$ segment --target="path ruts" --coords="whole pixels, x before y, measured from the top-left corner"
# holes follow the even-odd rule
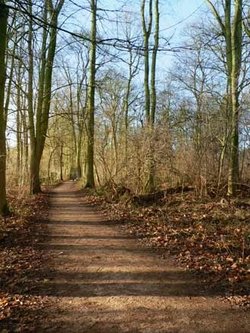
[[[246,312],[242,309],[231,309],[229,304],[222,302],[215,291],[206,292],[202,283],[197,283],[191,275],[178,267],[172,262],[161,258],[150,250],[144,248],[134,239],[122,233],[115,224],[105,221],[104,217],[87,204],[73,182],[67,182],[54,189],[51,193],[51,205],[48,226],[49,233],[41,247],[52,253],[52,260],[44,270],[44,275],[38,284],[36,290],[37,294],[48,297],[52,305],[45,310],[43,322],[38,322],[35,332],[80,333],[86,332],[111,333],[135,332],[152,333],[162,332],[175,333],[217,333],[221,332],[230,333],[245,333],[250,332],[250,321]]]

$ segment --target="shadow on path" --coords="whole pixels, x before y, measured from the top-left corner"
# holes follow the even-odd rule
[[[162,259],[155,253],[148,249],[141,247],[136,240],[121,233],[113,224],[108,222],[89,205],[85,203],[80,191],[75,190],[75,183],[67,182],[56,188],[50,194],[51,205],[49,221],[46,222],[48,231],[39,247],[51,253],[51,260],[37,272],[33,272],[28,280],[24,282],[27,286],[27,293],[42,296],[48,296],[51,301],[52,306],[46,310],[44,323],[38,322],[35,332],[96,332],[101,333],[126,332],[137,333],[135,332],[203,333],[208,332],[247,333],[250,322],[247,315],[240,309],[235,310],[218,300],[221,293],[214,288],[209,288],[201,281],[197,281],[192,274],[177,266],[171,261]]]

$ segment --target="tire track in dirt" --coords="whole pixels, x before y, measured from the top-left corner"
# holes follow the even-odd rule
[[[176,265],[172,261],[162,259],[156,254],[138,244],[136,240],[122,233],[117,226],[105,220],[103,216],[92,207],[87,204],[73,182],[66,182],[51,191],[51,205],[48,226],[49,233],[41,247],[50,252],[53,259],[44,272],[44,277],[37,283],[36,294],[49,297],[51,304],[46,310],[43,322],[38,322],[36,332],[63,332],[67,333],[78,332],[98,333],[131,332],[155,333],[159,332],[172,333],[214,333],[218,332],[235,333],[249,333],[250,322],[248,314],[242,309],[232,309],[230,305],[219,300],[219,294],[214,290],[206,291],[201,282],[197,282],[192,275]]]

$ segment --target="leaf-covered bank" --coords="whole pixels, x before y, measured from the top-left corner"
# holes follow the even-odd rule
[[[9,197],[10,206],[12,211],[11,216],[0,220],[0,322],[1,332],[33,332],[33,327],[34,321],[38,318],[41,309],[46,303],[46,297],[36,296],[32,295],[32,282],[36,273],[45,262],[46,258],[44,251],[40,250],[37,245],[43,236],[43,223],[37,223],[46,219],[47,205],[48,207],[46,195],[38,195],[31,197],[18,197],[17,193],[13,191]]]
[[[127,190],[119,197],[105,189],[105,193],[100,196],[90,195],[89,200],[105,209],[106,213],[110,219],[117,221],[126,232],[136,236],[145,244],[159,250],[163,256],[173,255],[179,263],[199,274],[202,279],[206,280],[208,285],[219,289],[224,296],[234,304],[239,305],[249,306],[250,240],[250,202],[246,201],[247,193],[243,193],[241,198],[230,200],[223,198],[198,198],[193,191],[182,192],[176,191],[167,191],[165,196],[155,194],[155,200],[150,200],[145,196],[135,198]]]

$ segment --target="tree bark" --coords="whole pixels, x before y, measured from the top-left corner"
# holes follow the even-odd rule
[[[156,67],[157,55],[159,43],[159,1],[157,0],[154,1],[154,14],[153,11],[153,1],[149,0],[148,6],[148,23],[146,22],[145,13],[145,6],[146,0],[142,0],[141,10],[142,20],[142,25],[144,44],[144,83],[145,101],[146,125],[147,135],[149,142],[148,151],[147,166],[147,170],[148,174],[146,182],[145,189],[148,193],[154,191],[155,187],[155,172],[154,149],[154,128],[156,108]],[[154,19],[154,44],[152,52],[151,71],[149,64],[150,57],[149,42],[152,30],[153,17]]]
[[[224,36],[226,45],[226,58],[229,92],[228,101],[230,121],[231,126],[230,130],[229,145],[229,158],[228,181],[228,187],[227,194],[231,196],[235,195],[237,185],[239,178],[239,108],[240,110],[239,99],[240,90],[239,83],[239,79],[241,71],[242,57],[242,13],[243,9],[242,0],[234,0],[234,6],[232,7],[232,0],[225,0],[224,9],[224,21],[211,1],[207,0],[218,23],[221,29],[222,35]],[[234,8],[234,12],[232,15],[232,8]]]
[[[234,18],[232,26],[232,46],[232,69],[230,77],[231,93],[231,105],[232,109],[231,122],[230,152],[230,159],[228,181],[228,195],[235,195],[237,184],[239,180],[239,113],[240,109],[239,100],[239,78],[241,70],[242,54],[242,0],[235,0],[235,9]]]
[[[85,187],[91,188],[95,188],[94,173],[94,131],[95,99],[95,85],[96,63],[96,14],[97,0],[91,0],[91,14],[92,12],[91,21],[91,38],[90,61],[90,73],[88,91],[88,108],[87,131],[87,141],[86,174],[86,182]]]
[[[47,26],[44,27],[43,33],[41,65],[39,75],[39,91],[36,116],[36,127],[34,124],[33,100],[32,95],[33,60],[32,47],[32,23],[30,20],[30,34],[29,43],[30,65],[29,72],[30,70],[29,87],[29,97],[30,101],[29,106],[30,131],[31,143],[30,177],[30,189],[33,194],[41,192],[39,173],[40,171],[40,164],[44,148],[48,127],[49,113],[51,101],[51,94],[52,80],[53,66],[56,47],[57,33],[57,28],[58,16],[64,3],[64,0],[60,0],[55,8],[53,6],[52,0],[45,0],[44,18],[47,22],[50,18],[50,22],[49,32]],[[32,8],[32,4],[30,1],[29,6],[31,12]]]
[[[5,55],[7,39],[7,30],[8,10],[5,4],[5,0],[0,0],[0,215],[4,215],[9,213],[9,211],[6,196],[6,138],[5,134],[6,128],[7,110],[5,110],[4,105],[4,100],[5,80],[6,76]]]
[[[143,48],[144,46],[144,81],[145,103],[145,110],[147,123],[151,122],[150,121],[150,96],[149,77],[149,41],[152,29],[153,14],[152,9],[152,0],[149,0],[149,19],[148,26],[146,22],[145,11],[146,0],[142,0],[141,10],[142,20],[143,37],[144,43]]]

